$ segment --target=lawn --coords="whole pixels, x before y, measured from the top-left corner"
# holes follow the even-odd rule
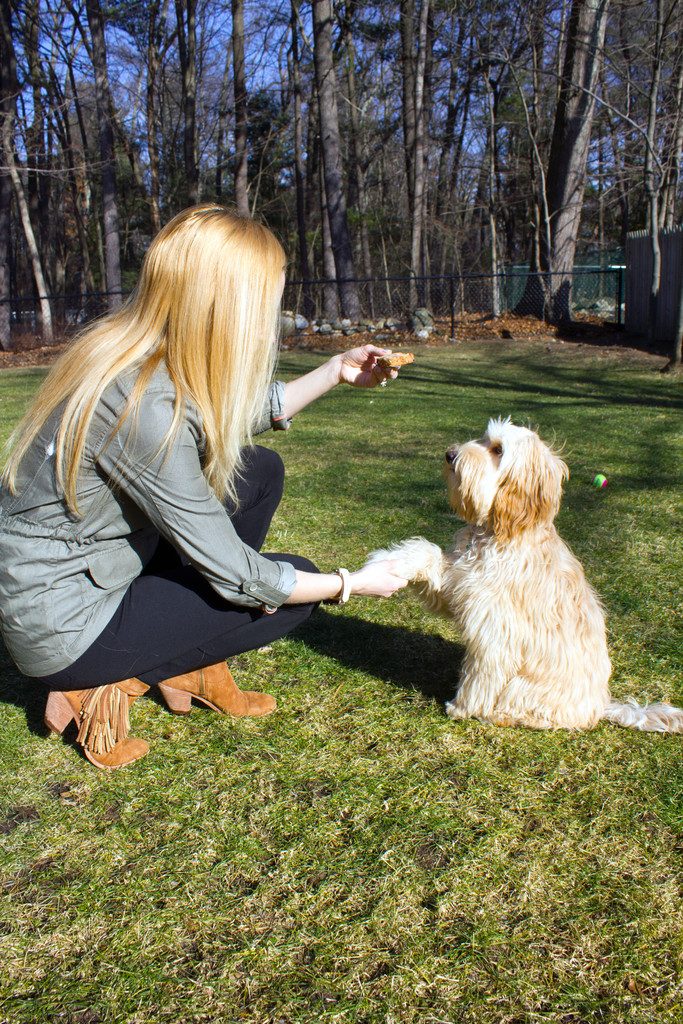
[[[45,738],[40,698],[0,651],[2,805],[0,809],[0,1021],[10,1024],[198,1024],[202,1022],[397,1024],[647,1024],[683,1021],[683,736],[645,735],[604,725],[587,734],[539,733],[448,721],[442,702],[451,696],[462,650],[454,627],[425,613],[409,592],[388,601],[354,600],[344,608],[324,608],[301,633],[232,663],[238,683],[275,694],[280,708],[267,720],[229,720],[197,707],[188,719],[175,719],[152,698],[136,703],[132,731],[150,741],[152,752],[138,766],[110,774],[92,769],[71,742]],[[422,349],[395,385],[368,393],[340,389],[297,418],[292,431],[263,438],[283,455],[289,475],[286,496],[269,538],[270,550],[304,552],[324,568],[357,567],[370,549],[418,533],[445,545],[458,524],[446,505],[439,464],[449,442],[479,435],[490,415],[508,414],[562,445],[571,473],[558,524],[607,608],[615,695],[682,703],[680,582],[683,572],[680,496],[682,398],[679,384],[641,360],[555,343]],[[15,370],[0,374],[0,438],[7,435],[43,372]],[[280,371],[285,378],[316,366],[321,356],[288,352]],[[596,471],[609,477],[605,492],[590,486]]]

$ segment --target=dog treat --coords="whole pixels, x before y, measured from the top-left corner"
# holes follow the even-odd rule
[[[394,353],[390,355],[377,358],[377,364],[383,368],[398,369],[403,366],[414,362],[414,355],[411,353]]]

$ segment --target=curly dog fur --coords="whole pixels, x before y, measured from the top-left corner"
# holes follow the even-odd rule
[[[469,524],[455,535],[453,546],[446,552],[419,536],[371,554],[369,561],[390,557],[401,562],[402,570],[429,609],[454,619],[462,630],[466,651],[456,696],[447,705],[448,716],[455,719],[474,717],[494,724],[547,728],[590,729],[602,719],[647,731],[683,732],[683,711],[668,704],[638,705],[611,701],[608,683],[611,672],[603,609],[579,562],[556,532],[553,521],[559,509],[563,482],[570,475],[564,461],[532,431],[498,418],[490,421],[483,437],[448,449],[444,466],[450,505]]]

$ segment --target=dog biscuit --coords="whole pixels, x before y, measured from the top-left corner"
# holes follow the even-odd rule
[[[390,355],[377,358],[377,365],[385,368],[398,369],[403,366],[414,362],[414,355],[411,353],[394,353]]]

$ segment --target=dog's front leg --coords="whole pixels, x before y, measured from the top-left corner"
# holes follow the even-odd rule
[[[509,680],[514,674],[514,669],[497,657],[495,652],[476,653],[467,652],[464,659],[457,691],[452,701],[446,703],[446,710],[449,717],[455,719],[476,718],[486,721],[492,721],[494,717],[494,710],[500,695]]]
[[[425,594],[432,592],[437,594],[441,591],[444,570],[448,564],[442,551],[438,546],[421,537],[414,537],[394,544],[387,548],[371,552],[365,564],[369,564],[388,559],[398,562],[398,572],[412,583],[419,584],[421,592]]]

